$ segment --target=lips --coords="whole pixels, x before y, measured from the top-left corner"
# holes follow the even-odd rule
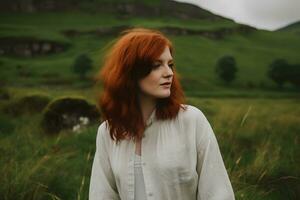
[[[162,84],[159,85],[170,85],[172,83],[170,82],[166,82]]]

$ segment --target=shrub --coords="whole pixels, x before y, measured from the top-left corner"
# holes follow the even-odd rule
[[[259,87],[262,88],[266,88],[267,86],[265,82],[261,80],[259,83]]]
[[[253,89],[255,86],[255,84],[251,81],[247,81],[246,84],[246,88]]]
[[[296,64],[294,65],[290,65],[289,75],[290,74],[288,77],[288,82],[289,82],[296,87],[300,88],[300,64]]]
[[[43,118],[40,124],[47,134],[53,134],[57,133],[63,129],[72,129],[78,125],[83,120],[87,119],[92,122],[98,121],[100,114],[96,106],[90,104],[84,99],[80,97],[61,97],[50,102],[43,112]]]
[[[279,87],[283,87],[284,83],[288,82],[295,86],[296,87],[300,87],[300,65],[298,64],[290,64],[284,59],[275,59],[269,66],[269,68],[267,72],[268,77],[274,81],[275,82],[276,82]]]
[[[85,74],[92,69],[92,60],[85,54],[81,54],[76,58],[72,67],[72,71],[80,76],[81,79],[83,79],[85,78]]]
[[[229,83],[231,82],[235,79],[235,75],[237,71],[236,62],[234,57],[232,56],[222,56],[217,62],[216,66],[215,71],[218,77],[227,83]]]
[[[269,68],[267,72],[268,77],[274,81],[275,82],[276,82],[279,87],[282,87],[287,80],[289,75],[288,76],[290,66],[285,59],[275,59],[269,66]]]
[[[3,112],[11,115],[16,116],[21,114],[25,114],[27,113],[31,114],[39,112],[41,112],[51,100],[49,96],[42,94],[30,94],[32,95],[27,95],[23,97],[19,98],[8,103],[3,107]]]

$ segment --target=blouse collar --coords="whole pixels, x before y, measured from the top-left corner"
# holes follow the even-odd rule
[[[152,112],[149,118],[147,119],[146,123],[146,127],[150,126],[155,120],[157,118],[155,117],[156,111],[156,107]]]

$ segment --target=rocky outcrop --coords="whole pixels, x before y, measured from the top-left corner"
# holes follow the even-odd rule
[[[213,30],[199,30],[183,28],[175,27],[164,27],[160,28],[161,31],[169,35],[198,35],[212,39],[222,39],[226,36],[232,34],[246,34],[250,33],[256,29],[249,26],[243,25],[238,25],[238,26],[230,28],[221,28]]]
[[[238,25],[238,26],[230,28],[221,28],[214,30],[199,30],[184,28],[175,27],[167,26],[158,28],[160,31],[168,35],[178,35],[176,36],[185,35],[198,35],[212,39],[223,39],[225,36],[236,33],[239,34],[248,34],[257,29],[244,25]],[[94,30],[86,31],[80,31],[72,29],[64,31],[63,32],[64,36],[71,37],[83,35],[94,35],[98,36],[117,35],[122,31],[129,28],[133,28],[130,26],[116,26],[114,27],[102,27]]]
[[[74,0],[69,1],[49,0],[40,0],[42,1],[36,0],[16,0],[12,1],[8,0],[1,0],[0,3],[0,11],[24,12],[33,13],[33,12],[42,11],[59,11],[75,9],[79,5]]]
[[[69,29],[62,32],[62,34],[68,37],[72,37],[84,35],[88,35],[103,36],[112,36],[117,35],[122,31],[131,28],[133,28],[133,26],[129,26],[123,25],[124,26],[120,26],[104,27],[100,27],[96,29],[87,31],[81,31],[73,29]]]
[[[4,38],[0,38],[0,56],[3,55],[15,56],[28,57],[32,57],[38,55],[46,55],[55,53],[59,53],[64,51],[71,45],[64,43],[60,43],[55,41],[45,40],[41,40],[33,38],[23,37],[2,37]]]
[[[114,1],[86,1],[72,0],[65,1],[57,0],[16,0],[12,1],[8,0],[2,0],[0,3],[0,11],[27,12],[52,11],[70,11],[77,10],[98,13],[109,13],[121,17],[157,17],[166,16],[173,17],[181,19],[192,19],[196,18],[201,19],[208,19],[215,20],[223,17],[221,17],[211,13],[197,6],[188,3],[178,2],[171,0],[165,0],[155,1],[151,3],[142,0],[136,1],[128,1],[124,0]]]
[[[172,0],[161,0],[161,2],[160,13],[163,15],[175,17],[181,19],[209,19],[213,21],[221,19],[224,19],[224,17],[219,16],[201,8],[195,5],[187,3],[174,1]]]

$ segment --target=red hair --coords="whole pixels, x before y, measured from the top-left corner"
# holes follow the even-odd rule
[[[169,47],[171,55],[173,55],[173,46],[169,39],[160,32],[155,30],[140,28],[135,28],[123,31],[108,53],[106,54],[103,67],[95,78],[97,81],[101,80],[103,84],[103,91],[97,103],[102,113],[102,118],[108,122],[110,131],[110,135],[113,140],[119,141],[126,138],[141,139],[146,126],[143,120],[141,109],[139,106],[138,97],[139,86],[138,81],[148,75],[152,70],[154,60],[158,58],[163,52],[165,47]],[[157,99],[156,110],[156,120],[162,120],[171,119],[176,117],[181,106],[182,108],[185,101],[184,94],[178,79],[178,75],[173,67],[173,81],[171,87],[171,93],[169,97]]]

